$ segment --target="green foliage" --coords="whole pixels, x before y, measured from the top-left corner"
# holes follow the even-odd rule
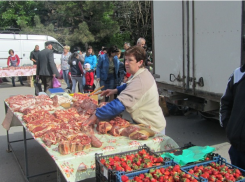
[[[146,37],[148,46],[151,41],[150,1],[33,1],[0,1],[0,27],[5,28],[21,28],[21,33],[38,34],[43,34],[53,36],[61,43],[72,46],[79,45],[85,46],[92,45],[96,51],[101,49],[101,46],[107,46],[116,45],[120,48],[122,48],[125,41],[130,42],[133,46],[139,37]]]

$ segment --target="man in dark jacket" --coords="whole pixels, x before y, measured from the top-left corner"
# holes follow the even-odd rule
[[[38,55],[40,51],[39,52],[39,47],[40,46],[36,45],[34,50],[30,53],[30,60],[33,61],[34,66],[35,65],[37,65],[38,57]]]
[[[42,82],[42,83],[44,86],[44,92],[46,92],[49,88],[53,88],[53,78],[57,77],[55,76],[59,77],[59,73],[55,64],[54,59],[52,48],[52,44],[49,42],[46,43],[47,48],[41,51],[40,52],[38,56],[38,62],[36,71],[37,79],[39,79],[39,75]]]
[[[236,69],[229,79],[226,90],[224,94],[221,99],[220,110],[220,122],[221,126],[225,128],[227,136],[231,144],[231,146],[229,150],[229,154],[232,164],[237,166],[245,170],[245,105],[244,107],[245,99],[245,64],[241,67]]]

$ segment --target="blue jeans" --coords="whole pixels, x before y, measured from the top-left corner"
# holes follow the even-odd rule
[[[72,93],[75,93],[76,85],[77,81],[79,83],[80,93],[83,93],[84,92],[83,89],[82,77],[80,76],[81,77],[77,76],[79,77],[72,77],[74,76],[71,77],[72,83]]]
[[[67,87],[70,87],[69,79],[68,72],[69,74],[69,70],[62,70],[63,72],[63,78],[65,81],[67,85]]]
[[[105,87],[101,90],[111,89],[115,89],[115,78],[114,74],[108,74],[107,80],[100,80],[100,86],[104,86]],[[110,97],[105,97],[105,102],[108,102],[109,98]]]

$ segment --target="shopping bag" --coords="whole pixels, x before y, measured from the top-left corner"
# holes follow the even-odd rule
[[[53,78],[53,88],[57,88],[61,87],[61,85],[57,78]]]
[[[42,92],[41,81],[40,79],[36,79],[34,82],[35,94],[37,97],[39,94],[39,92]]]

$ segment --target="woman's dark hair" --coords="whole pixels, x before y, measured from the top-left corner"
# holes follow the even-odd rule
[[[114,53],[119,52],[119,48],[118,50],[117,46],[113,45],[115,46],[111,46],[107,51],[107,53],[109,56],[110,57],[112,53]]]
[[[14,50],[12,49],[11,48],[8,52],[10,55],[10,52],[13,52],[14,54]]]
[[[130,56],[130,55],[135,57],[136,61],[138,62],[142,60],[143,60],[143,65],[142,63],[143,67],[145,65],[146,53],[144,49],[145,48],[143,48],[140,46],[133,46],[129,48],[125,51],[124,55],[126,56]]]
[[[92,47],[93,46],[88,46],[87,50],[86,51],[86,56],[90,56],[88,52],[89,49],[92,49],[92,54],[90,55],[94,55],[94,51]]]
[[[75,51],[71,56],[71,60],[75,59],[78,55],[77,51],[76,53]]]

